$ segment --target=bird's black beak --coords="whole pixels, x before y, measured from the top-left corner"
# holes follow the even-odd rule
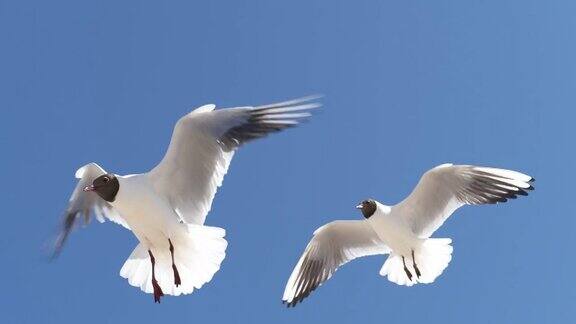
[[[83,188],[84,193],[85,192],[88,192],[95,191],[95,189],[96,189],[94,185],[90,185]]]
[[[354,208],[358,209],[362,209],[363,208],[363,204],[359,204]]]

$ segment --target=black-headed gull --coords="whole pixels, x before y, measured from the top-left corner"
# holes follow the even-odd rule
[[[75,173],[79,181],[71,196],[61,232],[55,243],[55,256],[59,253],[74,224],[75,220],[82,217],[88,220],[92,212],[101,221],[107,218],[131,230],[140,242],[124,264],[119,274],[132,285],[154,295],[155,302],[160,302],[160,297],[166,294],[173,295],[188,294],[211,280],[224,258],[227,245],[223,228],[203,226],[217,189],[221,184],[236,149],[244,143],[296,125],[302,120],[310,116],[309,110],[318,107],[318,103],[310,101],[318,97],[307,97],[300,99],[269,105],[253,107],[243,107],[215,110],[215,105],[205,105],[184,116],[176,123],[168,150],[160,163],[148,173],[123,176],[107,172],[95,163],[86,164]]]
[[[325,281],[342,265],[358,257],[383,254],[390,254],[380,270],[380,275],[387,276],[390,281],[402,285],[410,286],[419,283],[432,283],[450,263],[452,251],[451,238],[429,238],[456,209],[464,205],[492,204],[513,199],[520,195],[527,195],[527,190],[533,190],[531,177],[515,171],[466,165],[443,164],[426,172],[410,195],[396,206],[386,206],[372,199],[365,200],[355,207],[361,210],[365,220],[343,220],[331,222],[317,229],[289,278],[282,299],[290,307],[300,302]]]

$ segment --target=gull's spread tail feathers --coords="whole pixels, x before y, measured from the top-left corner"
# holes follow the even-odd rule
[[[165,248],[152,247],[151,252],[155,259],[155,277],[164,294],[177,296],[181,294],[189,294],[211,280],[214,274],[218,271],[225,256],[227,242],[224,238],[226,232],[222,228],[198,225],[182,225],[189,227],[186,234],[171,238],[174,248],[174,261],[179,273],[181,284],[176,286],[175,272],[172,266],[172,257],[168,246],[169,242]],[[147,247],[141,243],[134,250],[120,271],[120,275],[128,280],[129,284],[136,287],[147,293],[153,293],[152,274],[152,266]]]
[[[450,245],[452,241],[448,238],[430,238],[422,241],[422,244],[415,250],[413,255],[402,256],[395,253],[390,254],[380,271],[380,275],[387,276],[390,281],[400,285],[411,286],[417,283],[432,283],[439,276],[440,276],[451,260],[452,256],[453,247]]]

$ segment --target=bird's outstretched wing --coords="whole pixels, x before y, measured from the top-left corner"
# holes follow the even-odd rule
[[[329,279],[339,267],[352,260],[359,257],[371,255],[385,254],[390,252],[389,248],[384,244],[366,221],[362,220],[343,220],[329,223],[321,227],[314,232],[314,236],[307,246],[288,280],[282,299],[290,308],[300,302],[324,282]]]
[[[183,221],[192,224],[203,224],[212,204],[217,188],[221,185],[235,151],[240,146],[252,140],[295,126],[302,120],[310,116],[309,110],[321,106],[317,103],[310,101],[318,97],[308,97],[280,103],[255,107],[243,107],[214,110],[215,105],[205,105],[184,116],[176,123],[168,150],[162,160],[148,175],[158,193],[165,195]]]
[[[85,225],[90,221],[91,215],[95,215],[98,222],[103,222],[106,218],[129,229],[129,227],[119,214],[113,209],[111,205],[101,198],[94,192],[84,192],[83,188],[91,184],[97,177],[106,173],[100,166],[95,163],[89,163],[77,170],[75,176],[79,180],[70,198],[62,223],[60,232],[57,237],[54,244],[53,257],[59,256],[64,244],[78,219],[83,217]]]
[[[443,164],[428,171],[422,176],[418,184],[410,195],[404,201],[393,207],[405,218],[415,234],[422,238],[430,237],[456,209],[464,205],[494,204],[516,198],[520,195],[526,196],[528,191],[533,190],[533,178],[519,172],[509,170],[478,166]]]

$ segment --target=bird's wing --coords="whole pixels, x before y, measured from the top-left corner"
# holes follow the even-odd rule
[[[249,141],[264,137],[271,133],[295,126],[302,120],[310,116],[308,110],[319,107],[319,103],[309,102],[318,97],[308,97],[259,107],[243,107],[214,110],[215,105],[205,105],[184,116],[176,123],[168,150],[162,160],[148,175],[158,193],[165,195],[183,221],[192,224],[203,224],[212,204],[217,188],[221,185],[235,151],[240,146]]]
[[[533,178],[519,172],[502,169],[465,165],[443,164],[428,171],[422,176],[418,184],[410,195],[403,201],[394,207],[410,225],[414,233],[420,237],[425,238],[430,237],[456,209],[464,205],[494,204],[517,198],[518,195],[527,195],[527,191],[533,190],[532,184]]]
[[[83,188],[91,184],[97,177],[106,173],[100,166],[95,163],[89,163],[77,170],[75,176],[79,180],[70,198],[62,223],[60,232],[55,240],[53,258],[59,255],[64,244],[75,224],[77,219],[84,218],[84,225],[90,221],[91,215],[95,215],[98,222],[103,222],[106,218],[129,229],[129,227],[122,217],[115,211],[109,203],[102,199],[95,192],[84,192]]]
[[[315,231],[312,239],[307,246],[288,280],[282,299],[289,307],[294,306],[305,298],[314,290],[328,280],[337,269],[344,264],[356,258],[370,255],[385,254],[390,252],[389,248],[384,244],[366,221],[362,220],[348,220],[346,221],[336,221],[326,224]]]

